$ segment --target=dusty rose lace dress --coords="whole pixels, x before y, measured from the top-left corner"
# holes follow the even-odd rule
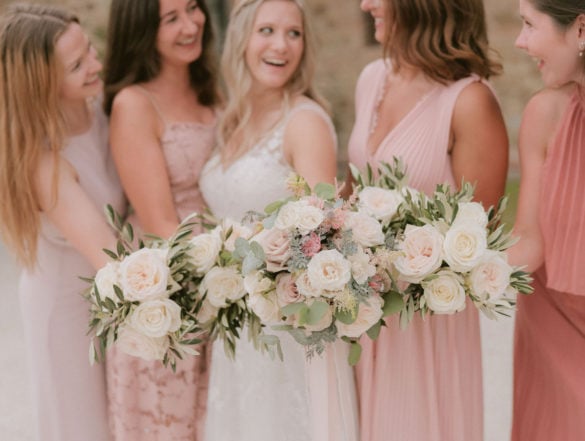
[[[150,362],[121,353],[114,348],[108,356],[107,369],[110,424],[116,441],[202,441],[206,409],[210,350],[203,350],[200,356],[188,358],[177,364],[176,374],[158,362]],[[199,174],[213,147],[215,136],[215,123],[208,125],[186,122],[166,122],[164,116],[158,112],[166,127],[161,143],[165,157],[177,214],[181,220],[194,211],[200,212],[206,206],[199,190]],[[154,106],[158,110],[154,97],[149,96]]]

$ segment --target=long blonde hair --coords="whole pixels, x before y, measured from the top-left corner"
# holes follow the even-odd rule
[[[231,14],[226,36],[221,62],[221,68],[227,93],[227,105],[219,122],[218,135],[218,142],[222,158],[226,162],[232,162],[247,152],[252,146],[255,140],[251,139],[241,143],[237,146],[230,146],[231,151],[227,152],[227,144],[234,135],[240,135],[250,120],[252,111],[250,100],[250,93],[252,85],[252,79],[245,58],[245,53],[253,28],[258,9],[263,3],[275,0],[240,0],[235,6]],[[326,102],[317,91],[313,83],[315,68],[315,52],[312,34],[305,6],[303,0],[284,0],[295,3],[301,12],[303,23],[303,36],[304,50],[299,66],[286,86],[284,100],[285,104],[291,101],[292,97],[304,95],[318,102],[323,107],[327,108]]]
[[[35,190],[35,178],[43,148],[47,148],[54,156],[57,165],[59,152],[65,138],[65,131],[59,96],[60,72],[55,54],[55,44],[70,24],[79,22],[76,16],[57,8],[40,5],[17,4],[8,9],[0,25],[0,226],[0,230],[3,241],[15,254],[19,262],[28,267],[33,266],[36,259],[37,242],[40,226],[40,212]],[[57,168],[53,177],[54,193],[56,198]]]

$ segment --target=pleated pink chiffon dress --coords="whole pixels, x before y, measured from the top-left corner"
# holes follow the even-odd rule
[[[20,304],[30,375],[30,387],[33,397],[32,403],[36,441],[110,441],[107,416],[106,379],[104,364],[89,365],[89,352],[90,338],[87,334],[89,319],[89,304],[80,294],[90,286],[78,277],[92,277],[95,273],[93,266],[71,245],[63,235],[45,216],[41,214],[41,230],[38,240],[37,261],[33,270],[22,270],[19,287]],[[108,122],[101,109],[101,99],[93,103],[94,118],[93,125],[86,133],[70,138],[60,154],[75,168],[81,186],[100,213],[106,204],[110,204],[121,213],[125,213],[126,201],[108,148]],[[8,441],[7,437],[0,433],[0,439]]]
[[[377,341],[362,338],[363,352],[356,370],[360,411],[361,441],[479,441],[483,439],[483,408],[481,352],[478,312],[472,305],[468,304],[465,310],[454,315],[438,315],[427,317],[425,322],[417,315],[406,330],[401,330],[396,317],[389,318]],[[369,162],[374,168],[379,161],[392,162],[394,156],[401,157],[407,167],[409,185],[427,193],[432,193],[437,184],[445,183],[455,186],[448,150],[451,119],[455,103],[461,91],[472,82],[481,80],[477,77],[465,78],[445,86],[437,84],[386,136],[373,155],[368,152],[367,143],[380,98],[383,93],[388,66],[382,59],[367,66],[361,74],[356,91],[356,119],[349,143],[349,160],[362,171]]]
[[[175,372],[158,361],[146,361],[123,353],[114,348],[107,354],[108,394],[111,426],[115,441],[199,441],[203,439],[209,375],[210,349],[204,345],[199,356],[186,358],[179,361]],[[165,126],[165,131],[160,142],[165,158],[176,211],[179,219],[183,219],[193,212],[203,212],[205,205],[198,183],[201,170],[211,153],[215,140],[215,123],[207,125],[189,122],[167,122],[151,95],[141,89],[151,100]],[[130,222],[137,221],[134,216]]]
[[[585,198],[583,194],[585,187],[585,94],[577,88],[564,112],[558,132],[547,153],[542,176],[539,219],[544,242],[545,263],[534,275],[534,294],[519,298],[516,319],[514,361],[514,395],[512,441],[585,441]]]

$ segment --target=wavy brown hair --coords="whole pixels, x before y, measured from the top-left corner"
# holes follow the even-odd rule
[[[235,151],[226,152],[226,145],[233,136],[242,134],[250,119],[252,110],[249,96],[252,85],[252,78],[245,60],[245,54],[249,40],[253,31],[253,26],[259,7],[270,0],[240,0],[235,6],[231,14],[226,36],[221,62],[221,69],[227,93],[227,106],[219,122],[218,137],[218,142],[224,162],[232,162],[243,155],[253,144],[256,140],[249,140],[239,145]],[[313,99],[326,109],[329,105],[316,89],[314,85],[315,65],[315,51],[310,23],[307,14],[307,9],[303,0],[285,0],[296,4],[301,13],[303,24],[303,40],[304,48],[302,57],[296,72],[292,76],[285,88],[284,93],[285,104],[289,103],[292,97],[303,95]]]
[[[77,17],[61,9],[42,5],[15,4],[8,8],[0,25],[0,231],[4,242],[23,266],[32,267],[36,259],[37,240],[40,229],[40,210],[35,189],[35,179],[43,148],[51,151],[57,165],[60,152],[65,140],[65,126],[59,99],[60,65],[55,53],[56,42],[72,23],[78,23]],[[55,168],[53,179],[53,196],[57,197],[58,168]]]
[[[119,91],[130,85],[148,81],[156,77],[160,71],[160,56],[156,48],[156,40],[160,22],[160,9],[159,0],[111,0],[104,69],[104,109],[106,114],[110,115],[114,98]],[[217,85],[217,72],[213,33],[209,11],[204,0],[196,0],[206,19],[203,31],[201,56],[189,65],[191,85],[197,93],[200,104],[207,106],[213,106],[219,103],[219,95]]]
[[[418,67],[430,78],[443,83],[455,81],[473,74],[486,78],[500,73],[502,69],[501,64],[494,60],[493,50],[489,47],[484,7],[482,0],[384,0],[386,4],[386,40],[384,44],[384,55],[391,60],[394,68],[399,69],[404,64]]]

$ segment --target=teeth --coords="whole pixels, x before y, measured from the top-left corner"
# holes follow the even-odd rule
[[[189,38],[191,39],[182,40],[178,42],[178,44],[183,45],[188,45],[193,43],[194,41],[195,43],[195,38]]]
[[[269,64],[280,66],[284,66],[286,63],[286,61],[277,59],[265,59],[264,61]]]

